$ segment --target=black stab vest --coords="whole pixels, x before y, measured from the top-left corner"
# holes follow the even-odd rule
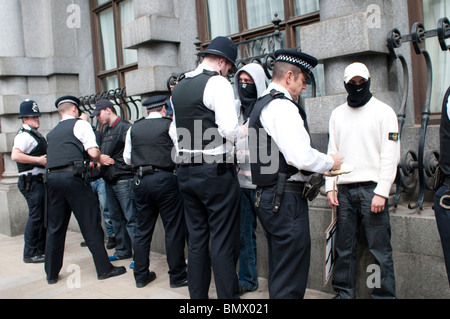
[[[172,140],[169,135],[169,130],[172,120],[169,118],[162,117],[164,118],[146,119],[141,119],[135,122],[130,131],[132,144],[131,159],[131,165],[134,170],[136,170],[141,166],[152,166],[163,169],[170,170],[174,169],[175,165],[172,160],[171,155],[174,145]]]
[[[60,122],[47,136],[48,145],[47,152],[47,169],[52,169],[59,168],[71,165],[77,161],[83,161],[88,158],[87,154],[84,150],[83,144],[75,137],[73,132],[75,124],[79,119],[68,119]]]
[[[214,148],[224,144],[225,140],[221,136],[218,131],[218,127],[215,121],[215,112],[209,109],[204,105],[203,100],[204,91],[207,83],[212,76],[218,76],[218,72],[206,71],[192,78],[185,78],[176,85],[172,93],[172,99],[175,112],[175,123],[177,128],[178,140],[180,150],[184,149],[189,150],[206,150]]]
[[[29,134],[36,140],[37,144],[37,146],[29,153],[26,155],[32,156],[36,156],[38,157],[46,154],[47,152],[47,142],[45,138],[38,132],[34,129],[29,130],[22,127],[19,131],[18,134],[28,133]],[[44,168],[46,167],[40,165],[34,164],[29,164],[21,163],[17,162],[18,172],[20,173],[24,172],[29,171],[36,167],[45,169]]]
[[[252,183],[258,186],[268,187],[277,184],[278,176],[279,173],[287,174],[289,177],[299,172],[294,166],[288,165],[283,155],[279,150],[275,142],[263,127],[260,121],[260,116],[263,108],[269,103],[277,98],[289,100],[296,105],[304,122],[305,128],[309,134],[309,130],[305,111],[296,103],[286,97],[283,93],[273,90],[270,93],[262,97],[257,100],[250,116],[249,127],[249,146],[251,169]],[[311,175],[311,172],[301,171],[303,175],[307,176]]]

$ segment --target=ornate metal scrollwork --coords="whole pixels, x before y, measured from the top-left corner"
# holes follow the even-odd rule
[[[140,113],[140,107],[138,103],[140,99],[135,97],[127,96],[126,92],[126,88],[118,88],[116,89],[102,92],[82,97],[80,97],[80,110],[91,115],[95,108],[95,103],[101,99],[107,99],[111,101],[119,110],[120,116],[126,120],[135,120],[132,115]]]
[[[403,127],[405,116],[406,101],[408,92],[404,89],[409,78],[406,61],[403,56],[396,54],[395,49],[399,48],[404,42],[411,42],[416,54],[424,57],[426,65],[426,94],[422,114],[418,150],[417,156],[414,151],[409,150],[403,158],[399,167],[396,181],[397,187],[397,191],[394,205],[397,205],[400,197],[401,189],[404,185],[407,189],[412,189],[416,185],[406,185],[401,174],[407,177],[411,177],[416,169],[418,171],[419,181],[419,191],[417,204],[407,206],[411,209],[422,209],[426,189],[432,189],[426,183],[426,176],[433,177],[435,173],[439,156],[439,151],[433,150],[425,153],[425,143],[427,130],[430,117],[430,106],[432,87],[432,62],[429,54],[423,47],[426,38],[434,37],[438,37],[439,42],[442,50],[445,51],[450,49],[444,40],[450,37],[450,24],[448,18],[441,18],[438,23],[437,29],[429,31],[427,31],[422,23],[418,22],[413,24],[410,35],[402,36],[398,29],[394,29],[388,33],[387,45],[391,58],[394,60],[398,58],[401,61],[404,75],[404,88],[400,113],[398,114],[400,131]]]

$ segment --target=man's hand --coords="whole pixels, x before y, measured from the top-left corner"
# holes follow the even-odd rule
[[[338,206],[339,206],[339,204],[337,196],[337,192],[335,191],[329,191],[328,193],[327,191],[327,196],[328,202],[330,206],[330,207],[335,208]]]
[[[46,164],[46,155],[43,155],[37,158],[37,164],[41,166],[44,166],[45,168]]]
[[[332,168],[331,167],[331,171],[338,170],[340,169],[343,162],[343,157],[338,155],[331,154],[330,156],[333,158],[334,162],[334,164]]]
[[[383,212],[385,208],[386,198],[383,197],[379,195],[375,194],[372,201],[371,207],[371,211],[376,214],[377,213]]]
[[[245,125],[241,125],[240,128],[240,132],[241,136],[239,137],[243,138],[247,137],[248,133],[248,129],[247,125],[243,124]]]
[[[101,153],[99,163],[103,166],[110,166],[114,164],[115,163],[114,159],[113,159],[109,156]]]

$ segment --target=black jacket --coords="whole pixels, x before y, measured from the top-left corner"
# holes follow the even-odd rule
[[[132,168],[124,162],[123,155],[125,144],[126,135],[128,130],[132,124],[124,120],[119,117],[117,121],[112,124],[112,126],[108,126],[105,130],[100,148],[102,153],[108,155],[115,160],[115,164],[111,166],[102,166],[101,172],[103,178],[107,183],[112,184],[116,183],[118,180],[132,178],[133,174]]]

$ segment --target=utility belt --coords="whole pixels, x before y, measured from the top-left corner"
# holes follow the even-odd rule
[[[278,176],[277,184],[272,186],[266,186],[262,187],[258,186],[256,193],[256,198],[255,207],[258,207],[260,202],[261,198],[262,191],[267,190],[271,190],[273,193],[273,212],[278,212],[281,204],[282,195],[285,193],[289,193],[300,194],[302,198],[306,199],[310,201],[314,200],[318,195],[320,191],[320,187],[324,184],[324,177],[320,174],[313,174],[309,182],[305,182],[287,181],[290,175],[283,173],[279,173]]]
[[[30,191],[32,183],[35,182],[40,182],[40,183],[44,182],[44,175],[42,174],[34,175],[31,173],[27,173],[29,174],[20,175],[19,178],[23,183],[25,188],[27,191],[28,192]]]
[[[135,171],[135,176],[139,178],[141,178],[145,176],[146,175],[153,174],[157,172],[172,172],[175,170],[171,169],[165,169],[150,165],[148,166],[139,166]]]
[[[74,161],[73,164],[65,166],[49,169],[47,169],[47,176],[53,173],[64,172],[72,172],[73,176],[75,177],[79,177],[83,178],[88,184],[91,180],[94,180],[98,177],[92,178],[95,169],[96,169],[97,164],[98,163],[87,160],[85,161]],[[93,164],[93,167],[90,165]]]
[[[141,181],[142,178],[147,175],[152,175],[158,172],[165,172],[174,173],[174,169],[165,169],[150,165],[146,166],[140,166],[136,169],[135,170],[135,177],[136,175],[135,183],[138,187],[140,185]]]

